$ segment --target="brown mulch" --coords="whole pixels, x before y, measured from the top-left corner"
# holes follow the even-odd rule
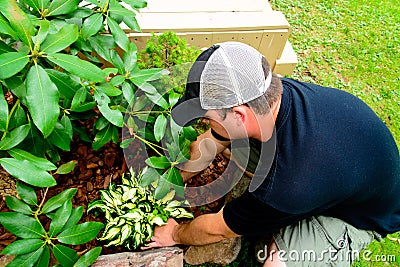
[[[111,143],[107,144],[100,149],[95,151],[91,149],[91,144],[79,141],[76,137],[71,145],[71,151],[60,154],[63,161],[59,164],[73,160],[77,161],[77,165],[72,173],[65,175],[55,175],[57,182],[57,186],[51,187],[47,193],[46,200],[64,190],[71,188],[78,188],[77,192],[75,196],[72,200],[74,207],[83,206],[85,209],[83,217],[80,222],[93,221],[101,221],[100,218],[95,217],[93,213],[86,214],[86,209],[89,203],[99,197],[99,190],[106,189],[110,182],[116,183],[120,183],[121,175],[128,171],[123,150],[118,145]],[[216,159],[208,168],[198,175],[189,180],[187,184],[188,187],[194,187],[209,183],[218,178],[220,174],[224,173],[224,178],[229,181],[230,172],[225,172],[228,162],[222,155],[217,155]],[[225,199],[221,198],[201,206],[188,208],[197,216],[205,213],[216,212],[222,207]],[[0,225],[0,252],[6,246],[15,240],[15,237],[9,233]],[[92,240],[91,242],[73,247],[80,255],[96,246],[102,246],[102,243],[97,240]],[[124,247],[103,247],[102,254],[109,254],[125,251]],[[0,212],[9,211],[4,203],[4,193],[0,197]],[[185,195],[189,202],[196,202],[200,195],[191,194],[193,195]],[[141,145],[133,143],[129,149],[136,151],[140,149]],[[203,199],[210,199],[207,192],[199,192]],[[42,196],[45,190],[39,190],[38,195]],[[135,162],[140,162],[145,160],[142,158],[139,160],[135,158]],[[49,227],[49,221],[46,221],[44,227]],[[136,153],[137,157],[143,157],[138,153]],[[220,183],[225,183],[223,178]]]

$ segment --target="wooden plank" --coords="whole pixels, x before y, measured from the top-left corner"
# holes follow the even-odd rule
[[[274,73],[279,74],[283,76],[292,74],[298,62],[297,56],[294,50],[289,42],[286,42],[284,49],[280,58],[276,60],[275,64],[274,69],[273,68]]]
[[[245,12],[272,11],[270,4],[267,0],[249,0],[245,1],[241,0],[200,0],[168,0],[168,3],[164,0],[147,0],[148,6],[140,10],[141,13],[158,13],[169,12],[173,13],[190,12],[238,12],[236,11]]]
[[[281,29],[279,30],[265,30],[261,41],[258,49],[266,58],[271,65],[273,67],[277,58],[279,58],[281,55],[288,38],[289,33],[289,29]]]
[[[136,17],[143,32],[162,32],[168,30],[172,30],[176,32],[219,31],[234,31],[247,30],[288,29],[290,28],[289,24],[282,13],[278,11],[273,11],[269,12],[222,12],[208,13],[204,12],[182,13],[139,13]],[[125,30],[129,32],[130,30],[126,28]]]

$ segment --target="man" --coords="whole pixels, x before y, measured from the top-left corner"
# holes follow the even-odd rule
[[[187,224],[179,224],[171,218],[165,226],[157,227],[149,247],[171,246],[177,244],[202,245],[241,235],[258,236],[273,234],[273,241],[267,245],[269,253],[263,266],[349,266],[359,252],[374,239],[400,230],[400,164],[398,148],[388,129],[367,105],[355,97],[343,91],[279,77],[272,73],[264,57],[251,47],[238,42],[228,42],[212,46],[201,54],[189,72],[186,93],[174,108],[172,114],[175,121],[182,126],[191,124],[199,118],[209,123],[211,129],[200,136],[191,146],[191,159],[184,167],[182,174],[186,179],[204,168],[217,153],[230,149],[232,156],[253,177],[247,192],[230,202],[218,213],[199,216]]]

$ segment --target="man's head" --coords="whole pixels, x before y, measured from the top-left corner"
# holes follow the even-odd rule
[[[251,108],[256,114],[263,115],[269,112],[270,106],[278,99],[282,92],[282,87],[279,78],[273,74],[268,63],[262,55],[255,49],[245,44],[237,42],[227,42],[211,46],[201,54],[193,65],[188,75],[185,94],[174,107],[171,114],[178,125],[185,126],[192,124],[198,119],[206,116],[206,113],[211,114],[217,113],[223,119],[236,108],[242,106]]]

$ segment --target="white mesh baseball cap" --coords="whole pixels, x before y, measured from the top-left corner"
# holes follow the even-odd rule
[[[187,126],[192,124],[204,115],[208,110],[215,109],[225,109],[244,104],[261,96],[267,91],[271,83],[272,75],[270,68],[263,55],[251,46],[238,42],[227,42],[214,45],[201,53],[191,68],[188,75],[185,94],[172,109],[172,116],[175,122],[181,126]]]

